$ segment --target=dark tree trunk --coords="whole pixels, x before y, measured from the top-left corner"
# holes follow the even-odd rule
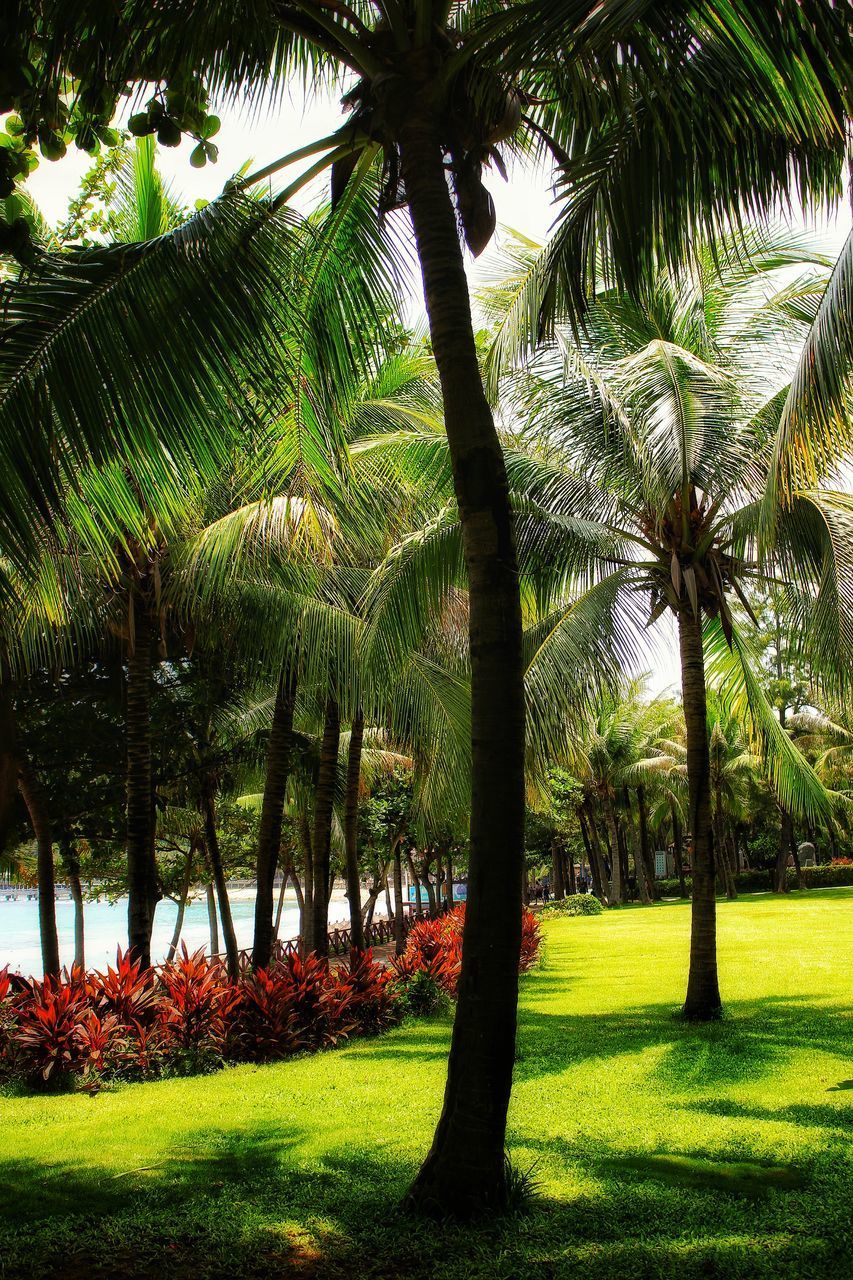
[[[60,957],[56,922],[55,883],[51,821],[46,798],[41,782],[31,764],[23,755],[18,756],[18,784],[31,821],[37,844],[38,909],[43,972],[45,977],[57,976],[60,970]]]
[[[331,838],[335,785],[338,761],[340,730],[339,704],[335,698],[329,698],[326,707],[323,735],[321,745],[314,805],[314,822],[312,842],[314,885],[311,911],[309,915],[305,950],[322,956],[328,955],[328,895],[330,875]]]
[[[654,858],[649,837],[648,814],[646,803],[645,789],[642,785],[637,787],[637,796],[640,846],[640,855],[646,879],[650,901],[656,897]]]
[[[287,886],[292,870],[292,861],[289,859],[282,868],[282,875],[280,888],[276,905],[275,918],[273,928],[273,947],[279,939],[281,922],[286,894]]]
[[[394,926],[395,949],[397,956],[402,955],[405,949],[405,935],[403,901],[402,868],[401,842],[399,838],[395,843],[392,860],[394,885],[394,912],[393,916]]]
[[[592,808],[591,801],[587,800],[581,812],[582,831],[584,832],[590,857],[590,869],[593,885],[593,892],[604,905],[608,905],[609,899],[606,887],[606,877],[603,856],[597,826]]]
[[[195,846],[191,839],[186,860],[174,930],[166,958],[167,963],[171,963],[174,959],[180,940],[191,881],[193,858]]]
[[[713,830],[715,855],[724,890],[728,899],[732,900],[738,897],[726,844],[723,804],[721,787],[715,783],[714,790],[714,811]]]
[[[17,796],[19,791],[16,724],[11,676],[2,644],[0,640],[0,849],[5,848],[7,839],[16,819]]]
[[[212,883],[208,882],[206,886],[206,898],[208,915],[210,939],[210,951],[211,957],[217,957],[219,954],[219,937],[216,904]]]
[[[296,679],[292,672],[284,670],[281,674],[277,690],[270,735],[267,747],[264,791],[259,829],[256,870],[257,890],[256,894],[252,962],[253,968],[267,968],[270,962],[273,938],[273,904],[275,872],[280,847],[286,791],[291,766],[293,739],[293,720],[296,695]]]
[[[459,1216],[506,1204],[505,1131],[514,1060],[521,917],[524,805],[524,708],[521,614],[515,541],[503,454],[481,380],[462,254],[439,136],[439,112],[430,98],[441,80],[430,73],[407,102],[399,104],[407,113],[399,134],[402,170],[422,273],[433,351],[439,374],[468,581],[471,678],[472,776],[468,891],[461,971],[443,1109],[430,1151],[410,1192],[410,1201],[423,1210]]]
[[[690,1019],[707,1020],[719,1017],[722,1009],[717,973],[715,872],[710,805],[710,768],[705,677],[701,622],[686,606],[678,614],[683,704],[686,728],[689,805],[689,828],[693,838],[692,867],[692,920],[689,977],[683,1014]]]
[[[299,912],[299,936],[303,937],[306,918],[306,899],[304,891],[294,867],[291,872],[291,877],[296,895]],[[306,881],[306,890],[307,888],[307,879]]]
[[[624,900],[624,888],[622,876],[622,861],[616,817],[613,801],[608,793],[602,796],[602,803],[609,840],[611,855],[611,888],[610,899],[611,905],[621,904]]]
[[[415,891],[415,901],[414,903],[416,915],[420,913],[422,909],[421,894],[422,887],[420,878],[415,867],[411,851],[407,851],[406,858],[407,869]]]
[[[796,849],[792,816],[780,804],[780,842],[774,872],[774,893],[788,893],[787,866],[787,860]]]
[[[229,977],[236,979],[239,975],[239,955],[218,838],[214,798],[207,789],[203,797],[205,837],[216,891],[226,955],[226,960]]]
[[[395,918],[392,903],[388,875],[386,869],[384,888],[386,903],[386,910],[389,926],[393,924]]]
[[[134,589],[131,599],[133,614],[133,634],[130,641],[127,668],[126,726],[127,776],[128,937],[130,953],[146,968],[151,966],[150,946],[155,907],[158,895],[156,865],[154,853],[155,831],[151,736],[152,636],[147,604]]]
[[[67,833],[60,841],[60,855],[74,905],[74,967],[82,970],[85,966],[85,930],[83,893],[80,878],[80,861],[72,839]]]
[[[555,900],[563,900],[565,896],[565,889],[561,851],[556,834],[552,834],[551,845],[551,867],[552,895]]]
[[[352,951],[363,951],[365,946],[362,922],[360,878],[358,856],[358,809],[364,722],[363,714],[360,708],[352,722],[348,755],[344,819],[346,874],[346,890],[349,906],[351,947]]]
[[[422,863],[421,872],[421,879],[427,894],[429,916],[433,919],[438,917],[437,885],[433,885],[430,875],[430,861],[426,860]]]
[[[571,895],[575,895],[577,891],[576,875],[573,855],[563,847],[564,873],[564,882],[567,886],[568,890]]]
[[[446,885],[446,901],[448,909],[452,909],[454,905],[453,876],[453,868],[452,849],[448,847],[446,858],[446,867],[445,871]]]
[[[304,883],[300,935],[303,950],[313,908],[314,878],[314,868],[311,830],[307,817],[303,814],[300,819],[300,834],[303,850],[304,872]]]
[[[673,849],[677,875],[679,882],[679,891],[682,898],[688,897],[687,893],[682,852],[682,835],[681,826],[674,803],[670,805],[673,830]]]

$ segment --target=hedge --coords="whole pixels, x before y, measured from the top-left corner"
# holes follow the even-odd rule
[[[847,886],[853,886],[853,866],[841,866],[820,865],[803,868],[802,872],[805,888],[817,888]],[[773,872],[765,869],[752,869],[739,872],[734,877],[736,887],[740,893],[772,891],[773,885]],[[680,893],[679,881],[675,879],[661,879],[656,881],[656,892],[661,897],[677,897]],[[788,867],[787,872],[788,889],[796,889],[798,885],[796,870]],[[687,875],[685,882],[688,895],[691,890],[691,879]]]

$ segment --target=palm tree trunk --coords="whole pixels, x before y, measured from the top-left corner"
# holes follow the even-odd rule
[[[689,825],[693,840],[692,865],[692,918],[689,977],[684,1010],[685,1017],[707,1021],[719,1017],[722,1009],[717,973],[715,872],[710,809],[710,768],[704,661],[701,622],[686,606],[678,614],[683,704],[686,728],[689,805]]]
[[[303,812],[300,818],[300,833],[303,850],[304,872],[304,888],[301,914],[300,937],[302,941],[302,950],[305,951],[305,941],[313,908],[314,878],[312,840],[310,827],[307,817]]]
[[[715,853],[715,859],[718,864],[718,871],[721,872],[724,890],[728,899],[733,900],[737,898],[737,892],[725,838],[725,828],[722,791],[720,784],[715,782],[714,791],[714,812],[713,829]]]
[[[610,901],[611,905],[621,904],[624,900],[624,889],[622,877],[622,859],[615,811],[612,799],[608,793],[602,796],[602,804],[609,837],[611,852],[611,888]]]
[[[206,886],[206,898],[209,924],[210,942],[210,953],[212,959],[219,955],[219,937],[215,898],[212,884],[209,881]]]
[[[590,872],[592,879],[594,893],[604,905],[608,905],[608,897],[605,887],[606,880],[603,857],[596,823],[590,800],[586,800],[581,808],[580,813],[581,824],[590,861]]]
[[[405,949],[405,937],[403,903],[402,868],[402,861],[400,849],[401,842],[399,838],[395,841],[393,856],[394,900],[394,926],[395,948],[397,956],[402,955]]]
[[[74,967],[82,970],[85,966],[85,932],[83,895],[80,877],[80,864],[78,854],[70,835],[66,834],[60,839],[60,855],[74,905]]]
[[[395,920],[394,911],[391,898],[388,874],[386,869],[384,884],[384,888],[386,903],[386,912],[389,925]]]
[[[407,870],[415,892],[414,902],[416,914],[420,913],[422,909],[422,896],[421,892],[422,886],[420,878],[415,866],[410,849],[406,855]]]
[[[449,845],[446,856],[446,869],[445,873],[446,879],[446,901],[448,909],[452,909],[454,905],[453,880],[453,869],[452,850]]]
[[[795,848],[793,821],[792,816],[784,807],[779,805],[781,819],[780,830],[780,840],[774,872],[774,893],[788,893],[787,870],[787,860]]]
[[[151,736],[152,640],[148,609],[145,602],[134,589],[130,600],[133,613],[133,633],[128,652],[126,712],[127,790],[128,932],[129,950],[145,969],[151,966],[150,946],[156,896],[156,864],[154,860],[154,818]]]
[[[675,804],[671,802],[670,806],[673,832],[673,847],[676,870],[679,882],[679,891],[681,898],[687,898],[687,893],[682,852],[682,833],[679,819]]]
[[[273,928],[273,946],[279,939],[280,928],[286,894],[287,885],[291,874],[292,868],[290,860],[282,867],[282,876],[280,889],[276,906],[275,918]]]
[[[38,909],[43,972],[45,977],[58,976],[60,969],[60,960],[56,918],[54,861],[51,823],[45,793],[39,778],[29,761],[19,752],[18,761],[18,786],[27,809],[36,839],[37,845]]]
[[[268,968],[270,960],[273,938],[273,898],[275,874],[280,845],[287,784],[291,766],[293,738],[293,721],[296,692],[296,677],[290,670],[283,670],[279,679],[266,758],[266,772],[258,841],[256,868],[257,889],[256,893],[252,961],[253,968]]]
[[[217,831],[214,798],[206,787],[203,797],[205,836],[215,885],[226,955],[228,975],[234,981],[239,975],[239,954],[222,860]]]
[[[305,950],[325,957],[328,953],[328,908],[333,810],[340,732],[340,714],[338,702],[333,696],[327,700],[314,803],[314,824],[312,842],[314,882],[312,909],[309,915]]]
[[[190,840],[178,904],[178,909],[172,937],[166,957],[166,962],[171,964],[174,959],[180,940],[191,881],[193,857],[195,850],[194,840]]]
[[[352,722],[348,755],[344,818],[345,856],[346,866],[346,890],[349,906],[351,947],[352,951],[363,951],[365,946],[362,920],[360,878],[358,856],[358,808],[364,723],[363,713],[360,707]]]
[[[652,901],[656,897],[654,859],[651,848],[649,836],[648,813],[644,786],[640,784],[637,788],[637,797],[639,821],[640,854],[648,888],[649,897]]]
[[[504,460],[480,374],[464,266],[439,136],[439,118],[429,98],[430,78],[407,99],[399,136],[402,170],[422,273],[433,351],[439,373],[468,580],[471,681],[472,770],[469,875],[462,964],[443,1109],[430,1151],[409,1194],[412,1203],[425,1210],[463,1214],[506,1203],[504,1140],[514,1058],[521,921],[524,803],[524,709],[521,615],[515,542]]]
[[[555,900],[563,900],[565,896],[565,888],[561,853],[556,835],[552,833],[551,846],[551,867],[552,895]]]

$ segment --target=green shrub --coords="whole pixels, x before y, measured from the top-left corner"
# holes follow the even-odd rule
[[[543,908],[543,913],[564,916],[588,916],[601,914],[604,909],[600,901],[593,894],[576,894],[568,896],[561,900],[552,901]]]
[[[409,1012],[415,1016],[426,1016],[447,1008],[450,1002],[449,997],[438,981],[429,972],[419,969],[403,980],[401,987],[404,1003]]]

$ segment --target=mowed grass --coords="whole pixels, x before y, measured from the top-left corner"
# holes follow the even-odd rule
[[[524,1280],[668,1277],[731,1280],[756,1277],[849,1280],[853,1272],[853,890],[840,889],[719,903],[720,967],[727,1017],[717,1026],[685,1026],[674,1015],[683,996],[689,939],[689,906],[669,903],[547,923],[543,965],[522,982],[519,1051],[508,1138],[514,1164],[539,1183],[538,1198],[528,1211],[466,1227],[423,1223],[401,1214],[398,1203],[427,1146],[441,1104],[450,1019],[415,1022],[375,1041],[275,1066],[230,1069],[210,1077],[122,1087],[95,1097],[0,1098],[0,1277],[419,1277]]]

